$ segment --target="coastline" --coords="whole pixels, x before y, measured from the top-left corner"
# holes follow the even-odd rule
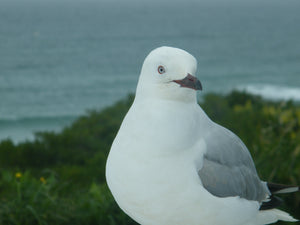
[[[47,116],[18,118],[14,118],[0,119],[0,142],[6,139],[10,139],[16,144],[26,141],[33,141],[36,132],[53,132],[58,133],[62,131],[65,127],[73,125],[71,124],[82,116],[86,115],[90,109],[86,110],[82,114],[78,115],[52,116]],[[243,92],[247,93],[251,95],[259,96],[266,101],[279,102],[284,102],[291,101],[296,104],[300,104],[300,88],[289,87],[272,85],[255,85],[251,84],[249,85],[241,86],[234,89],[225,93],[221,93],[216,92],[215,94],[222,96],[227,95],[233,91]],[[205,94],[201,93],[198,93],[198,99],[200,103],[206,95],[214,94],[213,92]],[[99,108],[94,108],[97,110],[105,110],[105,108],[110,107],[106,99],[106,103]]]

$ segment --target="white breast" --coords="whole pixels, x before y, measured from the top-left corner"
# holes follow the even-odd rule
[[[233,204],[234,208],[242,208],[237,202],[236,198],[229,198],[224,202],[208,193],[202,186],[197,171],[201,168],[203,155],[206,150],[205,142],[201,138],[201,129],[195,127],[201,125],[199,115],[189,115],[188,113],[197,113],[197,110],[179,110],[173,111],[169,104],[168,109],[164,109],[162,105],[152,105],[158,109],[158,113],[150,114],[140,108],[137,111],[133,106],[127,115],[113,144],[107,161],[106,170],[107,182],[112,193],[118,204],[124,211],[138,222],[144,225],[177,225],[188,224],[192,225],[211,224],[223,224],[222,220],[230,210],[234,210],[236,214],[236,209],[226,209],[233,200]],[[219,211],[220,216],[216,217],[211,214],[214,210]],[[159,115],[159,110],[165,110],[165,113]],[[168,119],[163,118],[168,115]]]

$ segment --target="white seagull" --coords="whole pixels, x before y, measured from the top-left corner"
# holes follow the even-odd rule
[[[247,148],[239,138],[234,133],[210,120],[197,102],[196,91],[203,89],[200,81],[194,76],[197,68],[197,61],[192,55],[181,49],[169,47],[161,47],[152,51],[144,61],[139,79],[135,99],[123,122],[113,143],[106,163],[106,177],[108,185],[114,197],[120,208],[138,223],[144,225],[260,225],[273,223],[279,220],[290,221],[297,221],[288,214],[276,208],[280,200],[273,194],[291,192],[300,190],[295,186],[284,186],[261,181],[257,173],[251,156]]]

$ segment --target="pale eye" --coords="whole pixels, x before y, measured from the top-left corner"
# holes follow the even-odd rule
[[[158,68],[158,72],[161,74],[165,73],[165,68],[163,66],[159,66]]]

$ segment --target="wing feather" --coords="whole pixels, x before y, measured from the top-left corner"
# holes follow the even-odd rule
[[[207,153],[204,155],[203,166],[198,172],[199,175],[204,187],[212,194],[219,197],[239,196],[249,200],[253,200],[261,202],[266,199],[269,193],[266,183],[260,180],[257,173],[251,156],[247,148],[239,138],[233,133],[227,129],[216,124],[215,127],[204,137],[207,145]]]

